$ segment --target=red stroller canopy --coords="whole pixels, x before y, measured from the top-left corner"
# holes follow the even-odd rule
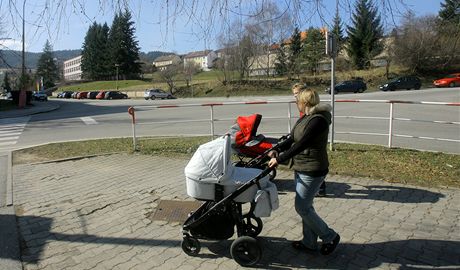
[[[237,123],[240,129],[240,132],[235,133],[235,143],[237,147],[239,147],[243,146],[248,142],[252,140],[255,137],[262,118],[262,115],[258,114],[252,114],[254,115],[246,116],[238,116],[237,119]]]

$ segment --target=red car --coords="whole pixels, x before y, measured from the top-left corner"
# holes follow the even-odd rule
[[[77,99],[86,99],[88,94],[88,92],[79,92],[77,95]]]
[[[105,93],[107,92],[103,91],[101,91],[97,94],[96,99],[104,99],[105,97]]]
[[[447,76],[441,79],[436,80],[433,82],[434,86],[439,87],[451,87],[460,86],[460,73],[455,73],[453,74],[447,75]]]

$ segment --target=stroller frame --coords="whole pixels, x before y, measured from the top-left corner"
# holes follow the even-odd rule
[[[288,135],[284,135],[278,139],[278,143],[271,148],[266,150],[262,153],[256,156],[251,158],[247,161],[244,160],[245,157],[248,157],[243,154],[236,154],[239,159],[239,161],[234,165],[238,167],[255,168],[262,169],[262,170],[267,168],[267,164],[265,164],[269,161],[268,154],[269,152],[274,150],[278,151],[282,142],[289,138],[290,134],[286,134]],[[270,174],[270,180],[271,180],[275,179],[277,171],[274,167],[269,174]]]
[[[217,201],[207,201],[194,212],[190,213],[182,228],[183,239],[181,245],[184,252],[191,256],[195,256],[199,254],[201,247],[200,243],[198,239],[215,240],[225,240],[218,237],[210,237],[195,231],[206,221],[213,217],[217,212],[224,213],[230,213],[235,224],[230,226],[236,226],[237,230],[237,238],[232,243],[230,252],[235,261],[239,264],[245,266],[255,265],[260,259],[262,255],[262,249],[255,238],[262,230],[263,225],[262,220],[254,215],[255,204],[251,201],[251,206],[249,212],[243,215],[242,205],[245,204],[233,200],[253,185],[258,185],[260,190],[259,181],[271,172],[272,168],[266,168],[257,176],[239,187],[233,192]],[[207,209],[214,202],[211,208]],[[232,236],[224,238],[227,239]]]

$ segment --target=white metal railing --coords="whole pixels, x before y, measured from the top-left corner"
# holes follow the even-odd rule
[[[134,151],[137,148],[136,125],[145,125],[166,124],[181,123],[206,122],[210,122],[210,134],[212,137],[216,136],[214,123],[220,121],[234,121],[234,118],[224,118],[218,119],[214,117],[214,107],[218,106],[241,105],[272,104],[288,104],[287,117],[264,117],[264,119],[288,119],[287,132],[291,131],[291,120],[298,117],[292,115],[291,104],[296,101],[255,101],[253,102],[232,102],[212,103],[192,104],[170,105],[151,105],[130,107],[128,111],[132,118],[133,143]],[[388,129],[388,133],[356,132],[343,132],[331,131],[331,146],[333,143],[333,133],[340,134],[368,135],[377,136],[388,136],[388,142],[387,146],[391,149],[393,137],[412,138],[443,141],[454,142],[460,142],[458,139],[437,138],[424,136],[419,136],[399,134],[395,134],[393,128],[394,121],[408,121],[432,123],[443,124],[460,125],[460,122],[456,122],[433,120],[435,121],[394,117],[394,104],[414,104],[452,106],[460,106],[460,103],[435,102],[419,101],[378,100],[334,100],[338,103],[378,103],[389,104],[389,117],[347,116],[333,116],[333,118],[363,119],[384,120],[389,121]],[[136,110],[142,110],[174,108],[181,107],[209,107],[210,111],[210,119],[183,120],[179,121],[162,121],[141,123],[137,123],[135,115]],[[325,103],[331,100],[324,100]]]

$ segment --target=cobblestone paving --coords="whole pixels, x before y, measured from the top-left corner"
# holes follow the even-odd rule
[[[160,200],[194,200],[187,196],[183,172],[187,160],[148,156],[119,154],[71,161],[30,165],[18,165],[13,167],[14,199],[21,240],[23,269],[196,269],[242,269],[231,257],[229,249],[233,239],[219,242],[203,241],[200,255],[191,258],[181,251],[181,224],[148,219]],[[264,218],[264,228],[260,236],[263,247],[263,257],[257,269],[345,269],[402,269],[436,268],[447,269],[460,269],[460,189],[429,189],[382,182],[373,180],[334,176],[328,178],[328,197],[315,199],[315,208],[331,227],[340,233],[342,240],[336,252],[328,256],[314,255],[298,252],[290,248],[290,240],[299,239],[301,232],[301,222],[294,209],[294,188],[291,172],[278,172],[276,183],[279,191],[280,207],[270,218]]]

